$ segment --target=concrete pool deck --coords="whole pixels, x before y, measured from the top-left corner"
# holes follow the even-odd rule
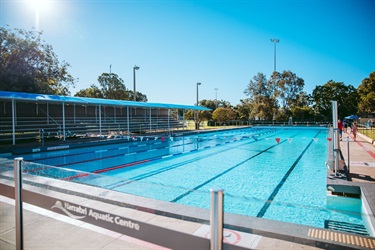
[[[25,215],[25,234],[24,243],[25,249],[149,249],[166,249],[119,233],[108,230],[43,209],[25,203],[24,211]],[[290,232],[290,238],[282,235],[271,237],[278,232],[286,232],[291,228],[283,228],[282,224],[266,225],[269,221],[256,220],[260,225],[256,225],[252,233],[246,233],[232,230],[233,234],[241,235],[241,241],[235,243],[251,249],[319,249],[323,248],[340,249],[358,249],[375,248],[375,237],[365,237],[368,241],[368,245],[353,244],[351,241],[343,242],[306,235],[306,244],[300,244],[301,239],[292,242],[293,235],[299,232]],[[328,179],[327,184],[349,186],[360,186],[371,210],[375,215],[375,147],[364,137],[358,136],[357,142],[349,141],[351,181],[339,179]],[[79,201],[108,209],[120,209],[150,223],[159,223],[166,227],[192,234],[203,236],[207,234],[207,225],[199,222],[183,221],[178,219],[117,207],[88,199],[83,199]],[[0,249],[15,249],[15,217],[14,200],[0,195]],[[340,144],[343,155],[347,161],[347,147],[346,134]],[[274,227],[267,236],[256,234],[263,228],[268,229]],[[292,231],[297,230],[304,231],[303,227],[293,227]],[[180,249],[192,249],[182,245]],[[322,243],[331,243],[326,245]]]

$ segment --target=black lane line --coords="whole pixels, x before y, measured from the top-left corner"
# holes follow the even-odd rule
[[[37,162],[42,160],[46,160],[64,157],[78,156],[88,154],[94,154],[99,153],[100,149],[96,150],[95,150],[84,152],[74,153],[51,156],[42,158],[26,159],[26,161],[31,162]],[[115,150],[122,150],[126,148],[130,149],[133,148],[139,148],[139,145],[152,146],[155,144],[151,143],[146,143],[148,144],[131,145],[122,147],[118,147],[106,149],[106,151],[101,151],[101,153],[107,152]],[[163,146],[159,148],[165,148],[168,146]],[[130,151],[133,152],[139,152],[137,151]],[[156,149],[159,149],[157,146]],[[71,163],[74,164],[76,163]]]
[[[313,141],[313,139],[312,139],[305,149],[304,150],[299,156],[287,172],[276,187],[269,197],[257,215],[257,217],[262,218],[265,214],[268,209],[276,196],[287,179],[298,163],[305,153],[312,143]],[[321,131],[319,131],[313,138],[316,138]]]
[[[161,173],[177,168],[196,161],[219,154],[235,148],[225,148],[225,149],[212,153],[192,159],[188,160],[165,167],[161,169],[159,169],[143,174],[133,177],[128,180],[124,181],[121,181],[117,183],[109,185],[106,187],[110,186],[111,189],[131,183],[135,181],[141,180]],[[253,143],[256,141],[251,141],[253,142],[246,143],[243,145]],[[225,144],[220,145],[223,146],[227,144]]]
[[[172,202],[176,202],[186,196],[193,192],[212,181],[218,178],[234,169],[248,161],[273,148],[287,141],[288,140],[282,140],[284,141],[280,141],[279,143],[272,146],[246,159],[230,168],[219,174],[211,178],[190,190],[184,193],[172,200],[170,201]],[[291,137],[295,137],[297,135],[295,135]]]
[[[162,145],[163,144],[167,144],[167,142],[164,142],[160,140],[146,140],[144,144],[138,144],[140,142],[138,141],[123,142],[119,144],[122,145],[126,144],[125,145],[124,147],[118,147],[108,148],[107,151],[120,150],[120,148],[124,148],[127,147],[128,149],[135,148],[139,147],[139,145],[152,146],[154,146],[157,142],[161,141],[161,145],[161,147],[155,147],[155,149],[159,149],[176,147],[193,144],[194,142],[183,143],[170,146],[169,144],[166,146]],[[51,159],[65,157],[77,156],[82,155],[95,153],[100,150],[92,150],[91,151],[74,153],[57,155],[46,157],[35,158],[31,159],[26,159],[26,158],[23,160],[30,162],[38,162],[38,161]],[[128,143],[132,143],[134,142],[138,143],[135,145],[128,145]],[[194,138],[190,136],[188,139],[188,137],[184,140],[189,140],[189,138],[193,140]],[[214,140],[216,138],[210,138],[206,141]],[[250,132],[255,132],[257,131],[250,130]],[[68,149],[71,150],[75,150],[78,148],[73,148],[75,149]],[[131,153],[134,152],[139,152],[137,151],[131,151]],[[95,147],[99,147],[100,149],[100,146],[93,146]],[[275,130],[270,131],[273,132],[277,130]]]
[[[109,185],[106,186],[106,188],[111,188],[109,189],[117,188],[121,186],[129,184],[135,181],[141,180],[161,173],[180,167],[195,161],[199,160],[216,155],[221,153],[226,152],[229,150],[235,149],[235,147],[231,147],[230,149],[226,148],[217,152],[216,152],[206,155],[189,160],[175,164],[174,164],[170,166],[147,173],[133,177],[128,180],[122,181]],[[251,144],[256,142],[258,142],[254,140],[254,141],[247,142],[240,146]],[[220,146],[224,146],[227,144],[226,143],[220,145]]]

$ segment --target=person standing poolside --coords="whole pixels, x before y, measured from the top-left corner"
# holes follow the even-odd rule
[[[351,129],[352,129],[353,137],[354,137],[354,141],[356,141],[357,129],[357,127],[356,122],[354,122]]]
[[[341,140],[342,136],[343,124],[339,118],[338,123],[338,127],[340,138]]]
[[[346,133],[347,133],[348,124],[346,120],[344,120],[343,123],[343,132]]]

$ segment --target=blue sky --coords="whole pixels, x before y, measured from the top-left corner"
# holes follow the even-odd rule
[[[375,70],[375,0],[231,0],[212,1],[164,0],[49,0],[29,1],[7,0],[0,0],[0,25],[30,30],[34,27],[43,31],[43,39],[53,47],[60,60],[65,60],[71,64],[70,71],[74,77],[79,78],[76,88],[71,90],[72,94],[93,84],[97,84],[98,75],[111,70],[123,79],[127,88],[133,90],[133,65],[141,67],[136,73],[137,90],[147,95],[149,102],[185,104],[196,104],[196,83],[201,82],[199,89],[199,99],[217,99],[228,101],[234,106],[247,96],[243,92],[251,78],[259,72],[270,76],[274,67],[274,44],[269,40],[274,37],[281,40],[276,46],[277,57],[276,64],[277,71],[290,70],[305,80],[305,91],[311,93],[316,85],[322,85],[331,80],[357,86]],[[43,4],[39,8],[39,19],[36,15],[37,9],[36,2]]]

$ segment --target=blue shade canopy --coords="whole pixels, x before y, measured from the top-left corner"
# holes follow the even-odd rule
[[[350,119],[355,120],[360,118],[360,117],[355,115],[351,115],[344,118],[346,119]]]
[[[185,105],[161,103],[138,102],[121,100],[105,99],[97,98],[77,97],[63,96],[40,94],[30,93],[16,92],[0,91],[0,99],[4,99],[22,101],[32,101],[46,103],[66,103],[86,105],[100,105],[107,106],[130,107],[152,108],[175,109],[184,109],[205,111],[212,110],[203,106]]]

